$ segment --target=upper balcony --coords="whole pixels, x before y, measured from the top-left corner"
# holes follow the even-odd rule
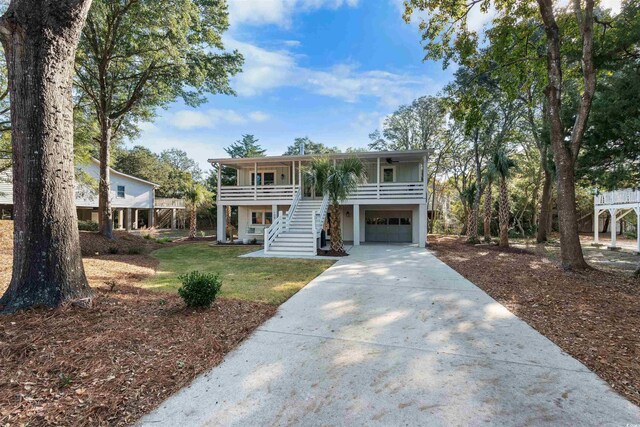
[[[314,197],[313,191],[305,185],[303,171],[316,156],[279,156],[273,157],[230,159],[214,159],[209,161],[218,168],[218,201],[225,204],[241,205],[272,204],[289,204],[301,185],[304,197]],[[426,151],[399,151],[397,152],[374,152],[347,154],[335,154],[327,156],[336,162],[347,157],[355,156],[361,159],[366,169],[366,182],[360,185],[344,204],[364,204],[368,203],[383,204],[424,203],[427,198],[427,189],[425,182]],[[223,168],[232,168],[235,172],[235,185],[221,185]]]
[[[624,189],[622,190],[616,190],[597,194],[594,199],[594,204],[597,206],[632,205],[636,205],[640,204],[640,190],[634,189]]]

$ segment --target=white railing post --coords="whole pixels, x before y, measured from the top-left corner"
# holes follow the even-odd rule
[[[312,212],[312,225],[313,245],[313,250],[315,251],[317,246],[316,241],[317,237],[316,222],[316,212],[314,209]]]
[[[266,254],[268,253],[269,239],[269,227],[268,227],[264,229],[264,253]]]

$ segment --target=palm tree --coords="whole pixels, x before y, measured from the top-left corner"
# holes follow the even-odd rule
[[[340,226],[340,203],[348,198],[351,193],[356,190],[358,185],[366,180],[366,172],[363,164],[358,158],[348,158],[336,164],[326,158],[319,158],[313,160],[309,169],[305,170],[305,175],[309,184],[314,186],[317,193],[324,194],[328,194],[330,205],[330,227],[331,247],[332,251],[339,253],[345,253]]]
[[[492,165],[491,166],[500,180],[499,220],[500,237],[499,246],[504,247],[509,247],[508,233],[509,217],[510,213],[509,200],[507,185],[507,180],[511,174],[511,169],[515,166],[515,162],[509,157],[507,151],[502,147],[494,152]]]
[[[207,191],[203,185],[195,182],[186,189],[184,196],[190,209],[190,225],[189,238],[193,240],[196,236],[197,230],[197,210],[205,201],[208,195]]]
[[[484,240],[487,244],[491,242],[491,220],[493,208],[492,191],[493,184],[496,179],[496,170],[491,165],[487,169],[485,173],[484,180],[485,193],[484,206],[484,220],[483,224],[484,234]]]

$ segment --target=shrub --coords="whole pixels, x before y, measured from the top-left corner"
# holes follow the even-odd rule
[[[138,255],[143,253],[143,249],[140,247],[130,247],[127,251],[128,254],[131,255]]]
[[[118,254],[119,250],[118,247],[114,246],[110,246],[109,248],[108,246],[108,253],[111,254]]]
[[[78,229],[82,231],[97,231],[99,230],[99,226],[96,222],[89,220],[79,220],[78,223]]]
[[[209,307],[215,299],[222,285],[222,282],[217,274],[203,273],[196,271],[192,271],[178,277],[182,282],[182,286],[178,289],[178,293],[189,307]]]
[[[171,238],[167,237],[162,237],[164,238],[158,238],[157,237],[156,242],[161,244],[168,243],[172,242],[173,240]]]

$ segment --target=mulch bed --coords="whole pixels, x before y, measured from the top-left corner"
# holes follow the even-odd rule
[[[146,254],[165,245],[157,242],[153,239],[146,239],[139,235],[135,235],[125,231],[113,231],[114,239],[110,240],[96,232],[81,231],[80,235],[81,251],[83,256],[93,256],[109,254]]]
[[[640,282],[625,275],[593,270],[582,273],[570,273],[563,271],[555,262],[522,249],[503,249],[490,245],[466,245],[463,238],[451,237],[434,238],[431,247],[439,258],[482,289],[518,316],[607,381],[614,389],[636,404],[640,406]]]
[[[113,291],[98,289],[94,308],[87,309],[69,307],[53,310],[31,310],[8,316],[0,316],[0,425],[125,425],[133,422],[203,372],[220,363],[225,355],[265,320],[275,314],[276,306],[236,300],[218,299],[211,308],[204,310],[187,309],[177,296],[128,287],[119,286]]]

